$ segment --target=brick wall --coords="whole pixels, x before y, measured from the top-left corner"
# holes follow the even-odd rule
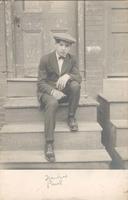
[[[105,52],[104,48],[104,44],[105,38],[104,40],[105,28],[105,10],[104,1],[86,1],[85,21],[86,45],[86,71],[86,88],[87,94],[92,96],[96,97],[98,93],[102,91],[104,72],[104,66],[105,62],[104,53]]]
[[[6,88],[5,90],[6,84],[6,61],[5,56],[6,58],[5,53],[5,27],[4,10],[4,1],[0,1],[0,128],[4,121],[4,112],[3,105],[5,100],[6,92]]]

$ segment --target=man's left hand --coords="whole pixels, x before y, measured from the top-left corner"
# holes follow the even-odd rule
[[[58,79],[58,80],[56,84],[57,89],[62,90],[65,88],[66,84],[70,78],[71,77],[67,74],[66,74],[62,76]]]

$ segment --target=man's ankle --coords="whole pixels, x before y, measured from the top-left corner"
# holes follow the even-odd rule
[[[74,114],[70,114],[69,113],[68,118],[75,118],[75,115]]]

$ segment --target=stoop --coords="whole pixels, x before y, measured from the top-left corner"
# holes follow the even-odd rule
[[[126,155],[128,144],[128,78],[109,78],[104,80],[104,83],[103,94],[99,94],[98,99],[99,104],[98,109],[98,121],[102,127],[103,128],[102,139],[104,145],[111,156],[113,161],[113,166],[114,166],[118,168],[122,168],[127,167],[127,164],[123,164],[128,162],[125,160],[127,159]]]
[[[51,164],[45,160],[43,151],[44,149],[44,123],[43,110],[40,110],[38,102],[36,96],[36,79],[23,79],[8,79],[8,97],[4,107],[5,107],[5,117],[6,121],[0,132],[1,149],[0,160],[0,167],[7,169],[109,169],[111,161],[111,159],[101,142],[101,133],[102,129],[97,120],[97,109],[98,103],[95,99],[82,97],[81,96],[77,114],[77,118],[79,126],[79,131],[75,133],[71,132],[70,131],[67,125],[67,115],[68,109],[67,104],[62,104],[59,108],[57,114],[57,121],[55,133],[55,146],[56,162]]]

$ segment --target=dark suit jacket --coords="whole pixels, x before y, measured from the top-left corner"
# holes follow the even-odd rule
[[[73,55],[69,54],[68,53],[66,57],[64,60],[61,71],[61,75],[59,72],[59,69],[57,60],[55,51],[51,53],[42,57],[40,61],[38,74],[37,91],[38,98],[40,101],[40,99],[44,93],[51,94],[52,88],[53,90],[56,86],[56,83],[60,76],[64,75],[65,74],[69,74],[72,80],[74,80],[78,82],[79,83],[81,83],[81,78],[78,67],[76,63],[76,61]]]

